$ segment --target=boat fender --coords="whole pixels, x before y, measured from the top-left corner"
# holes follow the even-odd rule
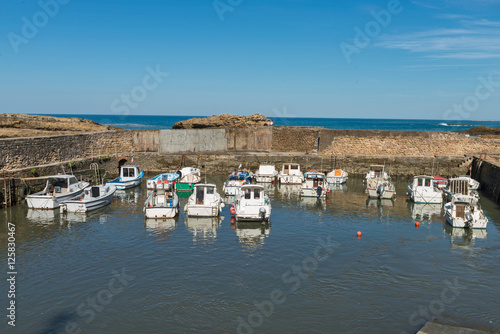
[[[21,199],[25,199],[27,195],[29,195],[31,193],[29,185],[25,184],[25,186],[24,184],[20,190],[20,192],[19,194],[21,198]]]
[[[233,215],[235,215],[235,211],[234,207],[231,207],[230,209],[230,213]]]

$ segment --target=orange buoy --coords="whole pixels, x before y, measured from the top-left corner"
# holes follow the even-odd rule
[[[233,215],[235,215],[235,210],[232,206],[230,209],[230,213]]]
[[[357,237],[360,238],[361,237],[361,233],[359,230],[357,233]]]
[[[415,224],[416,228],[419,228],[420,224],[421,223],[417,222]]]

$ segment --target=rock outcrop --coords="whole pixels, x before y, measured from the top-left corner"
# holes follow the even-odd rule
[[[268,125],[271,121],[264,116],[259,114],[255,114],[248,116],[242,116],[226,114],[216,115],[205,118],[194,118],[183,121],[180,121],[174,124],[172,128],[175,129],[190,129],[213,128],[245,128],[257,126],[263,126]]]
[[[457,131],[458,132],[467,134],[475,136],[480,136],[483,138],[496,139],[500,139],[500,128],[493,128],[482,126],[478,126],[467,130]]]
[[[93,121],[85,119],[56,117],[20,114],[0,114],[0,138],[21,137],[43,136],[80,133],[84,132],[105,131],[119,129],[114,127],[103,125]]]

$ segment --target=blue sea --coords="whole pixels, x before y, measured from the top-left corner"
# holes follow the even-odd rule
[[[311,126],[324,127],[329,129],[384,130],[415,131],[450,131],[463,130],[478,126],[484,126],[496,128],[500,128],[500,121],[473,121],[427,120],[395,119],[371,119],[349,118],[313,118],[291,117],[286,118],[280,117],[268,117],[273,120],[275,126]],[[59,114],[47,115],[49,116],[85,118],[103,124],[128,129],[170,129],[176,122],[189,119],[195,117],[207,117],[205,116],[164,116],[142,115],[103,115],[81,114]]]

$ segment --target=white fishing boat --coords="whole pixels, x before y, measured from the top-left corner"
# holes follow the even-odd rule
[[[252,185],[242,185],[236,197],[234,209],[237,222],[238,221],[267,221],[270,219],[271,211],[271,204],[267,195],[265,195],[264,188],[262,185]]]
[[[166,189],[170,187],[172,183],[179,179],[179,174],[177,173],[166,172],[166,173],[159,174],[147,180],[147,189],[150,190],[161,190]]]
[[[304,175],[305,179],[302,185],[301,192],[301,197],[315,197],[319,198],[322,197],[326,197],[325,178],[325,174],[315,171],[305,172]]]
[[[434,177],[430,176],[415,176],[412,183],[408,185],[408,189],[407,194],[413,202],[417,203],[434,204],[441,204],[443,201],[443,195],[442,191],[438,188],[434,182]]]
[[[251,179],[253,174],[248,171],[244,169],[242,170],[235,170],[226,181],[223,187],[223,190],[226,196],[235,196],[239,190],[242,185],[250,184]]]
[[[66,201],[60,204],[60,212],[68,212],[83,213],[103,207],[110,204],[116,189],[114,185],[107,185],[100,185],[90,186],[84,189],[82,193],[72,199]]]
[[[145,202],[144,209],[145,214],[146,218],[152,218],[156,219],[171,218],[175,217],[179,211],[179,199],[177,195],[173,189],[173,187],[169,187],[168,189],[151,191],[148,196]]]
[[[211,217],[219,216],[221,211],[224,206],[222,199],[218,192],[215,184],[196,184],[194,187],[194,191],[189,198],[187,203],[184,208],[184,210],[188,216]]]
[[[327,174],[326,176],[326,180],[328,184],[342,184],[346,182],[348,178],[348,173],[345,171],[341,169],[335,169]]]
[[[31,209],[49,209],[49,210],[58,208],[60,204],[81,194],[83,191],[89,184],[88,182],[78,181],[76,177],[72,175],[54,175],[47,177],[47,182],[45,188],[41,191],[27,196],[26,198],[28,207]]]
[[[396,193],[395,186],[391,181],[388,175],[385,171],[383,165],[371,165],[369,171],[366,175],[366,192],[370,198],[391,199],[395,197]]]
[[[260,164],[259,167],[258,171],[254,174],[255,180],[256,182],[261,183],[270,183],[274,182],[278,174],[278,172],[275,167],[274,165],[268,165]]]
[[[118,177],[113,180],[106,182],[108,184],[116,186],[116,189],[121,190],[128,189],[140,185],[142,181],[142,177],[144,176],[144,172],[140,170],[139,166],[127,165],[121,165],[120,168],[120,173],[119,177]]]
[[[451,178],[448,183],[447,187],[443,189],[444,194],[446,201],[451,201],[457,195],[462,195],[467,196],[473,203],[477,203],[479,199],[479,195],[477,191],[471,188],[468,179],[461,177]]]
[[[279,182],[282,184],[302,184],[304,180],[304,176],[301,171],[300,169],[300,165],[296,163],[284,163],[281,171],[278,175]]]
[[[474,200],[471,196],[465,195],[455,195],[450,203],[445,204],[446,221],[453,227],[458,228],[485,229],[487,226],[488,220],[485,216],[478,202]]]
[[[201,182],[201,174],[200,169],[192,167],[185,167],[180,170],[176,173],[180,176],[176,184],[176,191],[194,191],[194,184]]]

